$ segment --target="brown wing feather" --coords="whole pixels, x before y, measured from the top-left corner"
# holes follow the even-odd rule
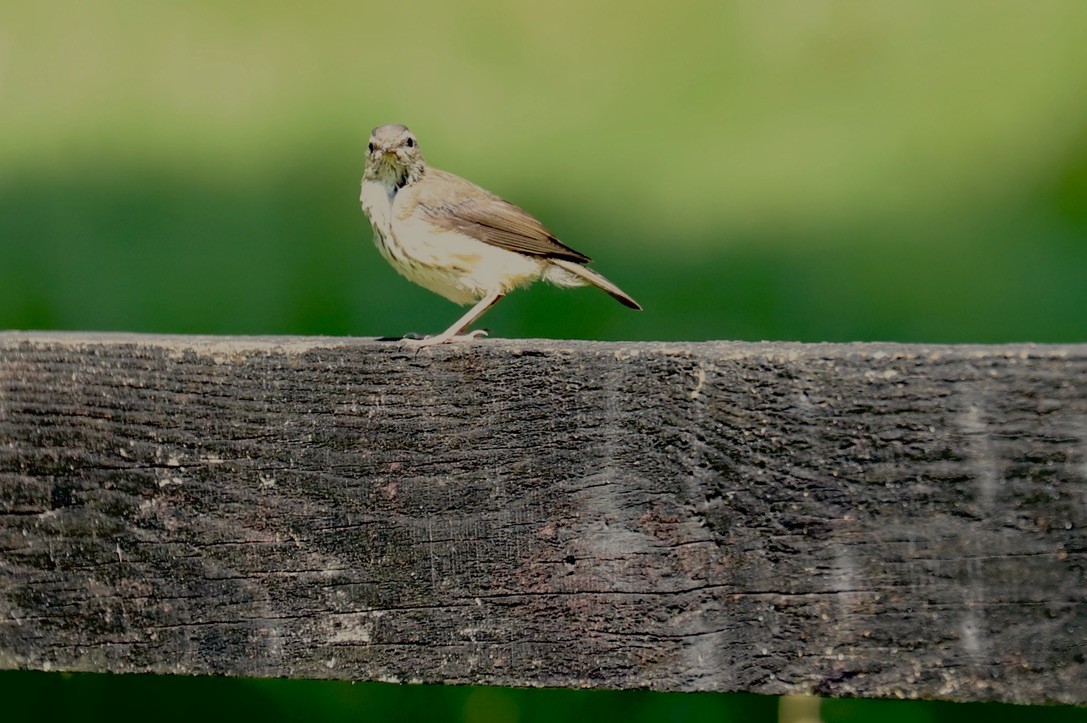
[[[559,258],[581,263],[590,262],[590,258],[558,241],[550,231],[531,215],[515,205],[455,175],[432,168],[428,170],[426,187],[434,190],[429,193],[421,193],[417,200],[419,207],[438,226],[459,232],[494,246],[525,254],[550,258]]]

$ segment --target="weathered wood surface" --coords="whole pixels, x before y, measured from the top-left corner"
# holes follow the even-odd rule
[[[257,339],[0,333],[0,667],[701,690],[1087,703],[1087,346],[926,347],[893,345],[677,344],[498,341],[413,352],[364,339]]]

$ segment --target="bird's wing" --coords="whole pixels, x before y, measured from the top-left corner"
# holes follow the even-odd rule
[[[423,179],[417,199],[418,206],[434,224],[444,229],[456,231],[494,246],[528,255],[564,259],[580,263],[589,262],[590,258],[558,241],[551,232],[536,219],[520,208],[458,176],[431,168]]]

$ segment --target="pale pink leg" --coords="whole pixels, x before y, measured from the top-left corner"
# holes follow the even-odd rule
[[[485,330],[479,330],[468,333],[462,333],[502,298],[505,294],[496,292],[484,297],[466,313],[446,330],[440,334],[417,340],[413,339],[407,339],[403,340],[406,345],[415,348],[419,348],[446,343],[472,340],[488,334]]]

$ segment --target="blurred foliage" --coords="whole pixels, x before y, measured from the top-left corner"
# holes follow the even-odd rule
[[[430,162],[466,176],[532,211],[647,307],[637,315],[595,291],[540,287],[510,296],[485,319],[496,335],[683,340],[714,339],[1087,342],[1087,4],[1079,0],[915,0],[907,3],[800,0],[765,3],[688,0],[639,7],[609,1],[376,3],[357,0],[318,3],[10,0],[0,4],[0,328],[375,335],[442,330],[461,310],[399,278],[377,255],[356,199],[368,129],[392,120],[412,125]],[[369,717],[378,719],[529,720],[612,714],[639,720],[772,720],[774,699],[755,697],[417,687],[0,673],[6,709],[73,719],[106,720],[260,717],[265,719]],[[827,721],[935,721],[975,713],[992,720],[1084,720],[1079,711],[833,700],[824,707]]]
[[[646,691],[604,691],[352,683],[328,681],[283,681],[188,677],[80,674],[53,674],[21,671],[0,673],[0,690],[7,688],[3,707],[4,721],[153,721],[160,723],[203,721],[301,721],[319,723],[348,720],[372,720],[387,723],[444,720],[468,723],[534,723],[546,721],[623,721],[627,723],[752,723],[777,721],[777,699],[767,696],[709,693],[661,693]],[[1087,710],[1064,706],[1038,708],[998,704],[960,704],[924,701],[827,700],[821,704],[824,723],[960,723],[965,720],[998,723],[1041,721],[1048,723],[1081,723],[1087,719]]]
[[[375,335],[443,329],[460,310],[397,277],[376,254],[356,199],[368,129],[381,122],[404,121],[415,129],[431,162],[460,173],[527,207],[641,301],[647,312],[634,315],[595,291],[536,289],[505,299],[486,321],[498,335],[649,339],[748,339],[954,341],[1083,341],[1087,333],[1087,100],[1087,5],[1079,0],[884,3],[810,2],[747,3],[691,0],[638,9],[612,2],[370,4],[338,1],[302,9],[291,4],[56,0],[49,3],[6,3],[0,16],[0,327]]]

